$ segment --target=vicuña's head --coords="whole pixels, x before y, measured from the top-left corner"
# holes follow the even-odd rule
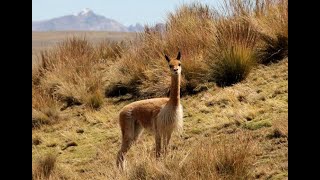
[[[176,59],[173,59],[169,58],[166,54],[165,57],[169,65],[171,73],[174,75],[178,75],[181,74],[181,55],[180,51],[179,51]]]

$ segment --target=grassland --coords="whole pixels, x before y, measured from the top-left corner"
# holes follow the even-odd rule
[[[106,41],[97,44],[82,38],[69,38],[54,46],[50,51],[42,52],[42,64],[32,72],[32,167],[33,179],[254,179],[288,179],[288,68],[287,0],[263,0],[249,1],[225,0],[223,15],[203,4],[183,5],[174,12],[168,15],[165,32],[154,27],[148,27],[134,39],[114,42]],[[118,123],[118,112],[126,104],[141,99],[166,96],[170,82],[169,72],[163,54],[175,55],[180,48],[182,54],[182,65],[181,102],[184,108],[184,133],[173,135],[169,154],[156,161],[155,156],[153,135],[146,131],[128,153],[128,169],[121,171],[115,166],[115,158],[121,143],[121,135]]]
[[[158,162],[159,166],[153,167],[154,141],[150,134],[144,133],[137,145],[132,148],[128,155],[129,167],[133,166],[129,174],[121,175],[117,170],[115,163],[116,153],[119,149],[121,142],[120,130],[118,123],[118,112],[124,105],[130,103],[126,101],[119,102],[117,98],[113,99],[105,99],[104,106],[98,111],[88,111],[84,106],[78,106],[64,111],[61,115],[65,119],[55,125],[47,125],[33,131],[33,142],[37,139],[42,143],[32,146],[33,161],[49,153],[58,154],[56,171],[60,178],[75,179],[108,179],[129,178],[133,176],[145,176],[151,179],[158,179],[172,169],[164,166],[177,166],[182,163],[186,164],[180,168],[194,165],[196,158],[204,155],[207,150],[213,150],[229,139],[232,141],[223,145],[235,147],[246,142],[246,138],[250,139],[255,152],[248,152],[255,159],[250,161],[252,166],[249,171],[254,179],[286,179],[288,172],[288,132],[287,128],[288,118],[288,90],[287,73],[288,63],[286,59],[279,63],[268,67],[261,65],[252,71],[245,82],[232,87],[224,88],[219,88],[213,85],[206,91],[193,96],[188,96],[181,98],[184,109],[184,134],[180,136],[173,136],[170,156]],[[199,172],[205,171],[206,166],[214,166],[214,162],[207,162],[213,165],[199,165]],[[70,141],[75,142],[79,145],[62,150]],[[173,173],[166,175],[176,180]],[[242,139],[231,139],[240,135]],[[141,168],[139,173],[136,168]],[[143,166],[144,162],[149,164]],[[183,177],[188,179],[187,175]],[[201,151],[196,153],[193,151]]]

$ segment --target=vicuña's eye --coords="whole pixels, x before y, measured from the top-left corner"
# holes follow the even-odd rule
[[[172,66],[174,65],[169,65],[170,68],[174,67]]]
[[[181,66],[180,62],[179,65],[180,66]]]

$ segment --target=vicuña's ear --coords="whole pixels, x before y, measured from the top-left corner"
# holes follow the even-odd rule
[[[176,59],[179,60],[180,60],[181,56],[181,55],[180,51],[179,51]]]
[[[165,54],[165,59],[166,57],[167,62],[170,62],[170,58]]]

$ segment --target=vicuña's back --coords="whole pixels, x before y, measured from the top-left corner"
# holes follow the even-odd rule
[[[124,128],[129,129],[125,126],[130,125],[126,121],[131,118],[138,122],[143,128],[152,130],[153,132],[155,129],[154,130],[155,123],[154,125],[155,120],[161,109],[162,108],[166,105],[169,100],[169,98],[153,98],[155,99],[150,99],[138,101],[134,102],[123,107],[120,113],[120,117],[119,119],[120,123],[120,127],[123,129]],[[122,130],[123,133],[126,130]]]
[[[163,143],[164,148],[166,152],[172,133],[174,129],[181,130],[183,125],[183,111],[182,107],[180,103],[180,89],[181,67],[181,62],[180,60],[181,56],[180,51],[176,59],[172,60],[167,56],[165,54],[165,57],[168,62],[171,72],[170,98],[157,98],[138,101],[134,102],[123,107],[119,115],[119,121],[121,129],[122,135],[122,144],[121,148],[118,153],[117,160],[117,165],[123,168],[124,164],[124,157],[126,153],[130,148],[132,144],[136,141],[142,132],[143,129],[148,129],[155,133],[156,149],[156,156],[159,157],[161,150],[161,143]]]

